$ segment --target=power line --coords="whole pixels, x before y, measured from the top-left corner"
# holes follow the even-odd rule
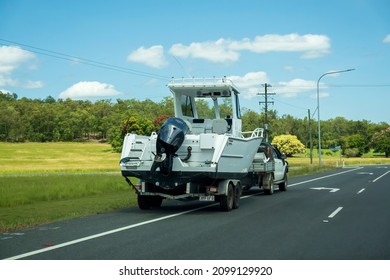
[[[360,88],[361,87],[390,87],[390,84],[352,84],[345,84],[347,85],[339,84],[325,84],[327,88],[348,87]],[[303,86],[297,85],[298,86],[291,85],[287,85],[289,86],[274,86],[274,88],[298,88],[311,89],[315,89],[315,86]],[[286,93],[288,92],[283,92]],[[290,92],[293,93],[295,92]]]
[[[295,105],[282,101],[273,97],[271,97],[271,99],[285,105],[296,108],[297,109],[303,110],[307,110],[307,108],[305,108]]]
[[[343,85],[327,84],[327,87],[359,87],[357,88],[362,87],[390,87],[390,84],[362,84],[358,85],[360,84],[348,85],[350,84]]]
[[[169,80],[171,77],[150,73],[129,68],[118,66],[89,59],[75,56],[59,52],[49,50],[42,48],[36,47],[29,45],[8,40],[0,38],[0,42],[1,41],[17,45],[18,46],[22,46],[29,49],[28,51],[39,54],[55,58],[69,61],[96,67],[119,72],[135,75],[153,78],[163,80]]]

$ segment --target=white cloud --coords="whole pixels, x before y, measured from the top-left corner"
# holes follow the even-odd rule
[[[0,46],[0,73],[9,73],[16,69],[17,68],[22,64],[30,60],[35,58],[35,55],[32,53],[15,46]]]
[[[208,60],[212,62],[220,63],[223,62],[234,62],[238,60],[240,55],[237,51],[230,48],[231,41],[222,38],[216,41],[196,42],[192,43],[188,46],[181,44],[175,44],[171,47],[169,51],[172,55],[177,56],[183,58],[191,57],[196,58],[200,58]]]
[[[12,92],[8,90],[4,89],[0,89],[0,92],[3,94],[12,94]]]
[[[21,84],[21,87],[33,89],[36,88],[42,88],[43,86],[43,82],[41,81],[29,81],[31,80],[24,82]]]
[[[286,35],[270,34],[262,36],[257,36],[252,40],[248,38],[245,38],[241,40],[233,40],[221,38],[215,41],[198,42],[194,42],[188,45],[178,44],[174,44],[169,51],[172,55],[183,58],[192,57],[205,59],[215,63],[234,62],[238,60],[240,56],[240,51],[248,51],[256,53],[277,52],[299,52],[303,53],[301,57],[304,58],[315,58],[328,54],[330,47],[330,39],[324,35],[309,34],[301,35],[295,33]]]
[[[294,33],[285,35],[269,34],[261,36],[257,36],[253,39],[246,38],[239,40],[234,40],[222,38],[215,41],[193,42],[188,45],[180,43],[173,44],[169,50],[170,55],[182,58],[198,58],[207,60],[216,63],[224,63],[235,62],[239,60],[242,51],[249,51],[255,53],[278,52],[300,52],[302,58],[315,58],[323,56],[329,53],[330,45],[330,39],[325,35],[309,34],[301,35]],[[164,56],[164,48],[160,44],[149,48],[141,47],[129,54],[127,58],[128,61],[141,63],[154,68],[162,68],[168,64]]]
[[[33,81],[29,80],[25,81],[21,81],[17,79],[12,78],[10,75],[2,74],[0,74],[0,86],[7,86],[24,88],[31,89],[42,88],[43,86],[43,82],[41,81]]]
[[[3,74],[0,73],[0,86],[17,86],[17,81],[11,78],[9,75]]]
[[[324,35],[311,34],[301,35],[295,33],[291,34],[283,35],[274,34],[270,34],[262,36],[256,36],[253,41],[247,38],[237,41],[233,41],[231,44],[231,49],[240,50],[246,50],[257,53],[274,52],[303,52],[302,58],[314,58],[322,56],[329,52],[330,44],[330,39]]]
[[[282,95],[285,97],[294,97],[303,92],[312,91],[316,89],[316,82],[314,81],[299,79],[295,79],[285,82],[279,82],[275,85],[274,85],[276,93]]]
[[[259,92],[261,88],[261,85],[268,82],[270,80],[265,72],[260,71],[258,72],[250,72],[246,74],[243,76],[229,76],[226,78],[232,80],[234,84],[238,87],[241,93],[243,98],[248,99],[250,99],[256,96]]]
[[[383,42],[386,43],[390,43],[390,34],[389,34],[384,38]]]
[[[259,92],[264,92],[263,83],[270,83],[269,80],[270,80],[266,72],[258,71],[260,72],[250,72],[242,76],[229,76],[226,78],[232,80],[237,87],[238,87],[243,98],[248,100],[252,99],[257,96]],[[301,93],[307,92],[311,92],[316,90],[316,81],[307,80],[299,79],[295,79],[285,82],[271,83],[271,87],[268,92],[276,92],[279,96],[288,97],[294,97]]]
[[[43,83],[40,81],[21,81],[13,77],[14,71],[24,64],[29,63],[31,64],[26,68],[32,70],[36,69],[36,65],[30,63],[36,59],[34,54],[19,47],[15,46],[0,46],[0,86],[9,86],[27,88],[39,88],[43,86]]]
[[[116,90],[114,86],[110,84],[102,83],[95,81],[82,81],[73,85],[64,91],[60,93],[59,98],[66,99],[66,98],[77,99],[100,98],[115,96],[123,94]]]
[[[141,47],[134,51],[129,54],[127,58],[128,61],[133,62],[142,63],[148,66],[155,68],[160,68],[164,67],[167,63],[167,62],[164,56],[164,51],[163,46],[159,45],[156,45],[149,48],[147,48]]]

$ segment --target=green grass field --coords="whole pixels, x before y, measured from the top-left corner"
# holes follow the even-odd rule
[[[13,144],[0,142],[0,232],[5,232],[65,219],[93,214],[136,206],[136,195],[121,176],[119,170],[119,154],[112,152],[110,145],[98,143],[31,143]],[[329,153],[323,157],[323,168],[318,169],[318,157],[314,153],[313,165],[310,165],[310,160],[306,154],[287,159],[290,165],[290,177],[336,168],[336,161],[340,167],[342,160],[338,154]],[[377,155],[355,159],[344,159],[345,165],[390,163],[390,159],[386,159]]]
[[[64,219],[83,216],[116,209],[130,207],[136,205],[136,196],[119,172],[119,154],[112,152],[110,145],[98,143],[24,143],[18,144],[0,143],[0,232],[4,232]]]
[[[61,143],[0,143],[0,174],[10,174],[49,173],[58,172],[62,173],[67,172],[96,172],[119,171],[118,166],[120,154],[112,152],[110,144],[106,144],[86,142],[80,143]]]

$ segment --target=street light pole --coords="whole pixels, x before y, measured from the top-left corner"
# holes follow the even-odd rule
[[[321,169],[322,165],[321,144],[321,134],[320,115],[320,111],[319,92],[319,83],[322,78],[323,77],[327,75],[340,73],[347,72],[355,70],[356,69],[345,69],[347,70],[333,71],[327,72],[321,75],[318,80],[317,83],[317,104],[318,122],[318,150],[319,166]]]

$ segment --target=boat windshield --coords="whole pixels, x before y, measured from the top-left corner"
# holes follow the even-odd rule
[[[232,116],[232,103],[230,98],[208,98],[202,97],[198,98],[194,98],[194,105],[192,99],[188,96],[182,94],[181,101],[181,107],[183,115],[192,118],[209,119],[228,118]],[[196,117],[195,112],[198,112]]]

